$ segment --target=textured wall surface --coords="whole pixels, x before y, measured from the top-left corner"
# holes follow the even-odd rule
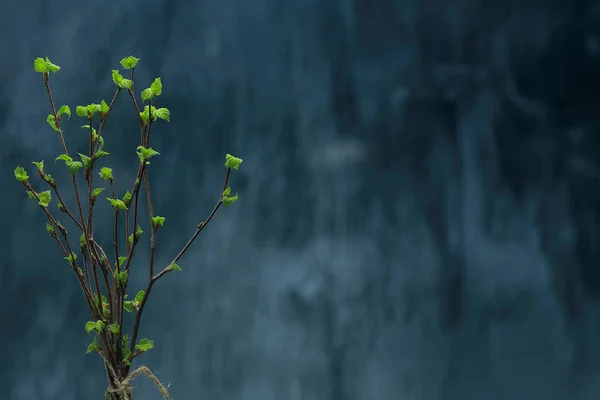
[[[155,349],[140,359],[169,384],[175,399],[266,400],[594,400],[600,391],[600,119],[600,9],[591,1],[526,0],[497,2],[420,0],[172,0],[124,1],[20,0],[0,4],[0,206],[0,400],[61,400],[100,399],[106,382],[99,357],[83,355],[89,340],[82,327],[88,317],[77,283],[44,228],[45,219],[11,175],[14,167],[44,158],[53,175],[65,181],[64,168],[51,162],[60,152],[60,143],[45,122],[49,109],[41,77],[32,70],[33,58],[46,55],[64,68],[50,80],[57,103],[73,106],[111,98],[114,88],[109,73],[126,54],[141,57],[136,79],[139,90],[160,75],[165,88],[158,105],[170,107],[172,122],[155,126],[152,146],[162,153],[150,166],[156,212],[169,218],[159,240],[158,264],[168,263],[211,209],[221,185],[225,152],[245,158],[242,170],[231,181],[241,200],[219,214],[180,263],[184,271],[169,275],[153,289],[140,333],[157,341]],[[122,96],[106,128],[107,150],[122,192],[130,183],[137,161],[134,153],[139,134],[131,104]],[[143,288],[148,257],[140,251],[132,270],[132,288]],[[63,125],[71,148],[85,145],[76,117]],[[159,399],[159,395],[146,380],[136,382],[136,399]],[[97,236],[110,243],[111,222],[97,217]]]

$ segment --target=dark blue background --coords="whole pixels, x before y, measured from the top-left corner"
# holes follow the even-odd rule
[[[577,400],[596,398],[600,390],[600,228],[600,7],[593,1],[285,0],[178,0],[120,1],[20,0],[0,3],[0,184],[2,188],[0,248],[0,400],[100,399],[106,382],[99,357],[83,354],[90,340],[82,328],[88,317],[77,283],[45,229],[45,219],[12,176],[16,164],[33,169],[30,161],[43,159],[73,201],[63,166],[51,161],[61,152],[57,137],[44,121],[49,109],[41,77],[31,68],[34,57],[46,56],[64,68],[50,79],[56,102],[72,106],[111,99],[114,89],[109,72],[130,53],[141,58],[137,75],[138,92],[160,75],[165,89],[156,105],[171,108],[172,123],[156,123],[152,146],[162,153],[151,165],[155,213],[168,217],[159,239],[158,265],[168,263],[214,205],[222,180],[225,152],[245,158],[231,182],[241,201],[221,211],[180,263],[184,271],[169,275],[153,289],[140,333],[157,341],[154,351],[138,359],[152,368],[177,399],[260,400]],[[106,146],[121,192],[131,184],[137,162],[134,152],[139,137],[132,105],[123,95],[106,127]],[[63,124],[71,152],[83,150],[86,136],[77,117]],[[148,256],[139,251],[133,270],[132,291],[144,287]],[[97,210],[97,234],[109,247],[111,223],[106,204]],[[150,382],[139,378],[134,398],[159,399]]]

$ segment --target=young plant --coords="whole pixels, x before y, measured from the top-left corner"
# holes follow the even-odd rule
[[[52,111],[46,120],[60,141],[63,152],[54,161],[62,161],[69,171],[76,201],[74,210],[64,202],[58,182],[47,172],[44,161],[32,162],[47,191],[32,183],[26,170],[20,166],[15,169],[14,176],[26,189],[27,196],[37,202],[47,219],[46,230],[56,242],[80,286],[92,319],[85,324],[85,331],[94,337],[86,352],[100,354],[109,380],[104,399],[119,400],[132,400],[131,381],[141,374],[152,379],[164,398],[170,398],[167,390],[147,367],[142,366],[132,371],[132,360],[153,348],[154,342],[147,338],[138,338],[142,316],[150,294],[157,281],[172,271],[182,271],[178,262],[222,205],[229,206],[238,199],[238,195],[232,195],[228,182],[232,170],[238,170],[242,160],[229,154],[225,156],[225,172],[224,183],[214,207],[206,219],[198,224],[192,236],[170,263],[160,270],[155,271],[155,254],[158,232],[167,219],[154,213],[148,176],[151,158],[161,154],[150,146],[151,131],[156,120],[170,121],[170,111],[165,107],[157,108],[152,103],[161,95],[163,88],[161,78],[156,78],[149,87],[141,91],[141,101],[147,104],[140,110],[134,91],[135,68],[140,58],[129,56],[120,61],[122,68],[130,71],[130,78],[124,78],[118,70],[112,70],[112,79],[117,89],[109,104],[104,101],[76,107],[75,114],[85,120],[84,128],[89,136],[88,154],[78,153],[79,158],[74,158],[68,150],[64,134],[63,121],[71,118],[71,108],[66,105],[56,108],[49,84],[50,75],[59,71],[60,67],[52,63],[47,57],[34,59],[34,71],[41,73]],[[139,162],[135,179],[130,189],[120,197],[115,193],[115,179],[111,168],[98,165],[110,154],[104,150],[105,138],[103,134],[105,123],[122,91],[128,95],[138,118],[140,130],[140,143],[136,150]],[[147,286],[129,298],[129,275],[135,250],[143,233],[138,208],[142,187],[148,210],[148,229],[150,236],[150,256]],[[111,256],[97,241],[94,232],[94,210],[105,187],[94,187],[94,170],[99,167],[98,176],[108,185],[109,196],[100,206],[112,208],[114,227],[114,242]],[[80,233],[78,247],[74,246],[66,228],[57,218],[50,206],[53,194],[57,197],[57,208],[69,218]],[[133,313],[134,323],[128,335],[123,324],[124,313]],[[85,180],[85,188],[79,188],[77,174],[82,174]],[[125,232],[126,243],[119,243],[119,229]]]

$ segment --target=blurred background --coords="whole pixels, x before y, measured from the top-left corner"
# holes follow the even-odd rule
[[[0,400],[101,400],[106,380],[99,356],[83,354],[91,339],[82,327],[89,318],[78,284],[44,227],[47,220],[12,176],[16,165],[26,166],[35,178],[32,161],[45,160],[48,171],[62,183],[64,199],[74,205],[65,167],[52,161],[61,152],[58,137],[44,121],[50,109],[41,76],[33,71],[33,58],[43,56],[63,67],[49,81],[57,104],[79,105],[111,99],[114,92],[110,71],[127,55],[141,57],[136,74],[137,93],[160,75],[165,88],[154,105],[171,109],[171,123],[158,122],[154,127],[151,146],[161,152],[150,167],[155,213],[168,218],[158,237],[158,265],[167,265],[214,206],[222,184],[225,152],[244,158],[241,170],[232,175],[231,185],[241,200],[221,210],[180,263],[184,271],[168,275],[153,288],[139,335],[155,340],[155,349],[140,358],[169,387],[174,399],[261,400],[596,400],[600,391],[600,36],[600,5],[597,1],[353,0],[169,0],[123,1],[22,0],[0,4],[0,184],[2,188],[0,244]],[[133,183],[139,132],[130,99],[121,96],[105,128],[107,165],[114,169],[120,195]],[[75,116],[62,124],[71,152],[85,150],[84,122]],[[129,284],[133,293],[146,285],[148,254],[139,246]],[[112,226],[108,204],[98,203],[95,235],[109,247]],[[160,395],[144,377],[135,381],[134,399],[160,399]]]

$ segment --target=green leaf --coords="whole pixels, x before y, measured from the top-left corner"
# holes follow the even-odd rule
[[[109,325],[108,324],[109,331],[114,334],[118,334],[119,333],[119,329],[120,327],[118,323],[114,323]]]
[[[44,59],[40,57],[39,57],[34,60],[34,70],[37,72],[44,73],[42,72],[47,72],[46,63]]]
[[[134,312],[135,309],[133,305],[133,301],[124,301],[123,304],[123,308],[128,312]]]
[[[51,201],[51,192],[52,191],[48,190],[47,191],[43,191],[38,194],[39,200],[38,204],[42,207],[47,208],[49,205]]]
[[[118,256],[118,267],[121,268],[123,264],[127,259],[128,258],[124,256],[120,256],[119,258]]]
[[[88,334],[95,330],[96,326],[96,325],[95,321],[87,321],[85,325],[85,329]]]
[[[175,262],[173,262],[169,265],[169,269],[172,271],[180,271],[182,270],[180,266]]]
[[[105,324],[102,320],[99,320],[95,321],[90,321],[86,322],[85,327],[85,329],[88,334],[94,331],[95,332],[100,333],[105,326]]]
[[[149,123],[148,122],[149,117],[150,113],[149,106],[145,106],[143,111],[141,113],[140,111],[140,116],[145,124]]]
[[[98,150],[94,155],[94,159],[97,159],[101,157],[110,155],[111,154],[107,152],[102,150]]]
[[[142,163],[147,160],[154,156],[159,155],[160,155],[160,153],[151,148],[146,148],[143,146],[138,146],[136,152],[140,161],[140,163]]]
[[[61,67],[52,63],[47,57],[44,59],[39,57],[34,60],[34,70],[37,72],[44,73],[53,72],[57,72],[59,71]]]
[[[14,173],[15,178],[20,182],[27,182],[29,178],[24,168],[23,168],[19,166],[15,168]]]
[[[154,94],[151,88],[145,88],[141,93],[142,100],[145,101],[151,100],[154,96]]]
[[[78,161],[73,161],[71,157],[65,154],[62,154],[56,158],[55,161],[61,160],[65,162],[65,164],[68,168],[72,174],[73,174],[83,167],[83,163],[82,163]]]
[[[56,122],[54,115],[50,114],[47,117],[46,122],[50,125],[52,129],[58,132],[62,131],[57,127]]]
[[[26,191],[27,196],[31,199],[33,200],[37,200],[36,195],[31,191]]]
[[[78,170],[82,168],[83,166],[82,162],[76,161],[72,161],[68,162],[65,162],[66,166],[67,166],[71,173],[71,174],[75,174]]]
[[[140,59],[133,56],[129,56],[124,58],[120,61],[121,66],[125,69],[129,70],[129,69],[134,69]]]
[[[92,118],[95,113],[97,112],[100,113],[102,108],[100,104],[92,103],[87,106],[87,114],[88,118]]]
[[[99,345],[97,342],[96,336],[93,342],[89,345],[88,346],[86,350],[86,354],[88,354],[95,351],[99,351],[100,349]]]
[[[101,192],[105,190],[105,188],[94,188],[92,192],[92,198],[95,199],[96,199]]]
[[[35,162],[32,162],[37,168],[40,174],[43,174],[44,168],[44,162],[43,160],[39,162],[33,161]]]
[[[145,291],[143,290],[139,290],[136,295],[134,299],[135,302],[141,303],[143,300],[145,295]]]
[[[226,154],[226,159],[225,166],[228,168],[235,169],[233,170],[238,170],[239,167],[243,160],[239,158],[235,157],[230,154]]]
[[[45,60],[47,72],[57,72],[59,71],[61,67],[51,62],[47,56],[45,59]]]
[[[108,181],[112,181],[113,180],[112,169],[107,167],[103,167],[99,172],[100,177],[104,180]]]
[[[72,158],[66,154],[60,154],[55,160],[55,162],[60,160],[63,161],[68,162],[72,161]]]
[[[115,272],[114,275],[115,279],[125,285],[127,283],[128,277],[128,271],[123,271],[119,272]]]
[[[103,116],[107,114],[109,110],[109,107],[107,103],[103,100],[102,100],[100,104],[100,114]]]
[[[138,225],[136,230],[135,233],[135,240],[137,241],[141,236],[143,233],[143,231],[139,225]],[[134,238],[134,234],[131,234],[128,238],[128,242],[131,244],[133,244]]]
[[[224,196],[222,199],[222,203],[226,206],[228,206],[232,204],[236,201],[238,200],[238,195],[237,192],[235,196]]]
[[[160,76],[159,78],[155,78],[155,79],[151,85],[150,88],[154,96],[160,96],[162,92],[162,87],[163,87]]]
[[[133,86],[133,81],[129,79],[123,78],[121,82],[121,87],[125,88],[129,90],[131,90]]]
[[[69,261],[70,264],[74,263],[77,258],[77,255],[73,253],[71,253],[71,254],[63,258],[68,261]]]
[[[149,351],[149,350],[153,349],[154,345],[154,341],[151,340],[143,337],[135,347],[138,351],[143,352]]]
[[[123,350],[123,360],[126,365],[131,365],[131,358],[132,354],[130,349],[129,348],[129,336],[128,334],[124,334],[122,340],[121,346]]]
[[[68,116],[68,119],[70,119],[71,113],[70,107],[67,105],[62,105],[58,111],[57,114],[58,118],[59,117],[64,114]]]
[[[78,153],[83,162],[85,169],[89,169],[90,168],[92,159],[90,157],[80,153]]]
[[[127,191],[123,197],[123,201],[126,205],[128,208],[130,204],[132,199],[132,195],[128,189]]]
[[[48,183],[53,187],[57,186],[56,185],[56,182],[52,177],[50,174],[44,174],[44,180]]]
[[[55,233],[54,227],[49,223],[46,223],[46,228],[47,232],[51,235],[54,235]]]
[[[224,205],[227,206],[231,205],[233,203],[238,200],[238,196],[237,192],[235,196],[230,196],[231,192],[231,187],[227,187],[223,193],[222,196],[221,200]]]
[[[81,249],[83,249],[87,246],[87,242],[85,234],[82,233],[79,239],[80,250]]]
[[[139,290],[136,295],[133,302],[133,306],[137,309],[140,305],[144,299],[145,293],[145,291],[143,290]]]
[[[166,221],[166,218],[161,216],[153,216],[152,219],[153,228],[156,229],[163,226],[165,221]]]
[[[107,199],[111,204],[114,210],[115,209],[116,211],[123,210],[127,210],[127,207],[123,201],[119,199],[107,198]]]
[[[83,106],[80,105],[76,106],[76,115],[80,117],[87,117],[88,115],[87,116],[88,111],[86,106]],[[90,127],[88,126],[87,126],[88,128]]]
[[[117,87],[123,87],[121,86],[123,78],[123,77],[118,70],[114,69],[116,70],[112,70],[112,79],[115,85],[119,86]]]
[[[100,296],[100,304],[99,302],[98,295],[94,295],[93,301],[96,306],[100,306],[101,305],[103,315],[106,316],[110,314],[109,306],[106,297],[103,295]],[[103,324],[102,327],[104,326]]]
[[[123,348],[125,348],[129,347],[129,336],[128,334],[124,334],[122,338],[122,343],[121,343]],[[127,298],[127,295],[125,295],[124,298]]]
[[[170,111],[166,108],[157,108],[153,114],[154,119],[159,118],[168,122],[170,122]]]

